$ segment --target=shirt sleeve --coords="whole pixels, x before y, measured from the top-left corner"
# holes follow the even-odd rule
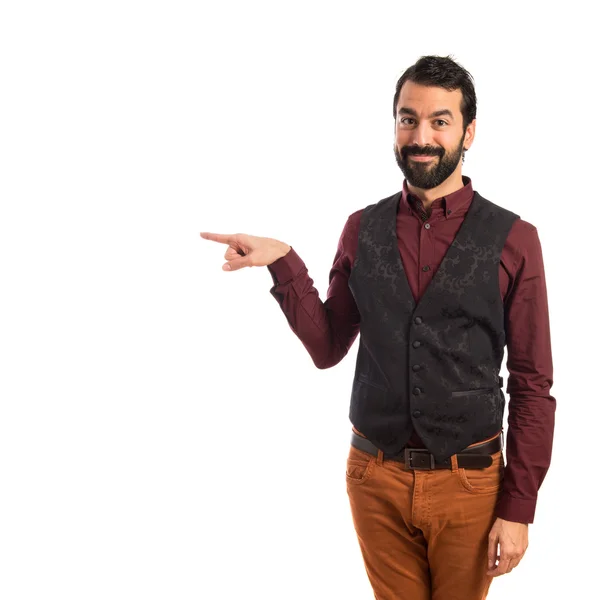
[[[339,240],[329,276],[329,284],[326,300],[322,301],[305,264],[293,247],[288,253],[268,266],[274,285],[270,289],[270,293],[277,301],[287,320],[289,326],[305,347],[317,367],[321,369],[329,368],[339,363],[347,354],[359,331],[360,316],[348,283],[352,264],[351,250],[353,237],[357,235],[355,220],[351,216],[347,221]]]
[[[538,492],[550,465],[554,430],[556,399],[549,393],[553,383],[553,368],[547,292],[542,250],[537,230],[533,225],[523,222],[523,236],[518,245],[521,249],[516,258],[514,281],[508,293],[505,305],[505,325],[507,348],[507,369],[509,373],[507,391],[510,398],[508,405],[508,426],[506,434],[506,462],[503,487],[496,509],[496,516],[509,521],[533,523]]]

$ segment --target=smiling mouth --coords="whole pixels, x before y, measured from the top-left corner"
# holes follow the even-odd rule
[[[426,162],[434,159],[435,157],[436,156],[426,155],[409,155],[409,158],[416,161],[422,162]]]

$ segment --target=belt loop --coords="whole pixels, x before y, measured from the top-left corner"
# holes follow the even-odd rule
[[[458,455],[454,454],[450,457],[452,469],[452,473],[456,473],[458,470],[458,463],[457,456]]]
[[[382,466],[383,462],[384,454],[382,450],[380,449],[378,449],[377,460],[376,458],[376,463],[378,466]]]

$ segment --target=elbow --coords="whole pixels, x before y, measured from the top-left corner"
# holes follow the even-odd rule
[[[320,370],[328,369],[335,366],[341,362],[348,352],[349,348],[341,343],[334,337],[326,344],[328,345],[321,344],[319,348],[319,353],[315,352],[311,353],[311,357],[315,366]]]
[[[331,356],[332,355],[324,357],[313,357],[313,363],[319,370],[323,370],[328,369],[335,366],[340,363],[344,356],[345,355],[341,355]]]
[[[328,362],[323,362],[313,359],[313,362],[317,369],[322,370],[324,370],[330,368],[335,365],[327,361]]]

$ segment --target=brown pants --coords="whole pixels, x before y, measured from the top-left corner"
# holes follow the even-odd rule
[[[488,534],[495,520],[494,511],[504,474],[504,459],[502,451],[493,454],[493,465],[483,469],[457,468],[456,455],[452,456],[452,469],[408,470],[398,461],[384,460],[381,450],[377,458],[350,445],[346,474],[347,488],[354,525],[367,574],[377,600],[481,600],[486,598],[492,579],[487,574]]]

